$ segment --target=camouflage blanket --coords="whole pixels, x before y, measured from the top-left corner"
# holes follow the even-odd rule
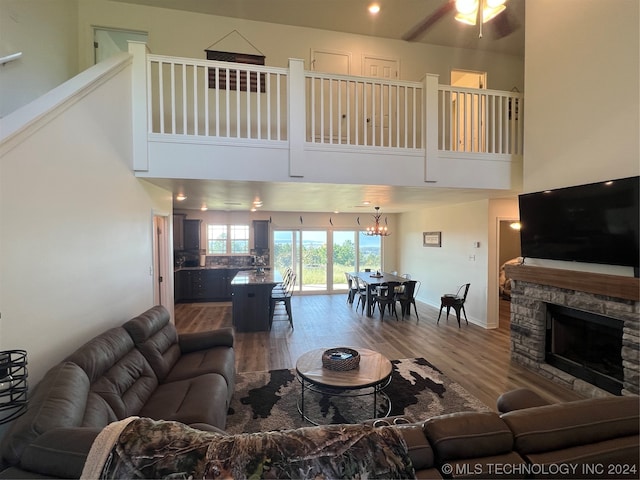
[[[335,425],[249,434],[227,435],[193,429],[181,423],[134,417],[108,426],[94,442],[81,478],[121,479],[126,478],[272,478],[276,479],[325,478],[416,478],[403,437],[394,426],[376,427],[364,425]]]

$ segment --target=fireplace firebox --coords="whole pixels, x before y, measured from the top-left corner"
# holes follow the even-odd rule
[[[549,364],[576,377],[616,395],[620,395],[624,384],[624,373],[621,353],[624,321],[559,305],[547,304],[547,315],[545,361]]]

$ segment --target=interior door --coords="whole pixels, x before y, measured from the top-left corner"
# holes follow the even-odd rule
[[[395,104],[395,95],[393,95],[391,87],[387,86],[377,86],[366,93],[371,99],[371,110],[372,114],[370,120],[367,125],[368,131],[368,136],[371,140],[370,144],[380,146],[388,146],[392,143],[389,139],[390,119],[391,114],[395,117],[397,107]],[[386,58],[375,56],[365,55],[363,58],[363,75],[367,77],[381,78],[389,80],[396,80],[399,76],[399,61],[396,59]]]
[[[486,151],[485,132],[486,118],[486,100],[484,96],[468,93],[470,94],[453,94],[452,107],[453,135],[456,140],[454,144],[457,151],[478,152]],[[451,86],[478,89],[486,89],[486,72],[457,70],[451,70]]]

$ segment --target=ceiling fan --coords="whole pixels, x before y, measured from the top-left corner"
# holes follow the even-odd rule
[[[494,39],[506,37],[516,30],[518,26],[508,15],[507,0],[447,0],[442,5],[407,32],[402,38],[407,41],[414,41],[425,33],[434,25],[444,17],[455,11],[455,20],[468,25],[478,25],[479,38],[483,37],[484,23],[488,26]]]

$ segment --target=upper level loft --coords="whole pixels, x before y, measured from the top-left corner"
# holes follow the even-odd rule
[[[287,68],[172,57],[149,54],[145,44],[130,43],[130,52],[133,56],[134,134],[134,169],[138,177],[243,180],[287,182],[382,184],[400,186],[430,186],[503,189],[518,188],[521,179],[524,99],[521,93],[480,89],[458,88],[439,84],[437,75],[426,74],[420,83],[306,71],[302,60],[291,59]]]
[[[149,54],[145,44],[131,42],[129,48],[130,58],[122,57],[113,68],[121,68],[125,61],[131,73],[131,123],[132,166],[136,176],[143,178],[201,179],[346,184],[517,190],[521,186],[522,168],[524,99],[522,93],[480,89],[459,88],[439,84],[437,75],[426,74],[420,83],[306,71],[302,60],[291,59],[287,68],[172,57]],[[79,88],[83,79],[92,84],[91,69],[56,90],[72,96],[71,88]],[[14,115],[28,123],[29,107]],[[110,68],[110,64],[97,68],[96,73]],[[44,107],[53,100],[38,102]]]

